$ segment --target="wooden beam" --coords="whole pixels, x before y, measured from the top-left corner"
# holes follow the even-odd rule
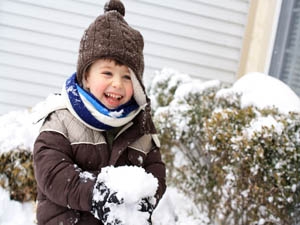
[[[261,72],[265,73],[267,66],[268,68],[270,50],[273,46],[273,36],[276,31],[274,28],[277,22],[276,17],[276,12],[278,5],[282,2],[279,0],[251,0],[250,5],[248,17],[248,22],[246,27],[241,55],[240,62],[237,74],[237,78],[238,78],[250,72]]]

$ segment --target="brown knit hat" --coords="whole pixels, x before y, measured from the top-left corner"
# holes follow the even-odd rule
[[[124,19],[125,13],[125,8],[121,1],[117,0],[111,0],[104,5],[104,14],[97,17],[95,21],[87,28],[81,40],[80,45],[77,67],[77,80],[80,85],[82,85],[84,74],[88,66],[98,59],[105,58],[113,59],[122,63],[130,68],[131,72],[136,76],[132,76],[132,80],[134,92],[134,97],[139,106],[144,106],[143,112],[137,116],[141,124],[141,133],[157,133],[151,118],[151,112],[150,100],[147,95],[143,83],[142,79],[144,68],[144,58],[143,54],[144,42],[143,37],[140,32],[130,27]]]
[[[130,27],[124,19],[125,13],[125,8],[121,1],[117,0],[109,0],[104,7],[104,14],[100,15],[96,19],[86,30],[81,40],[80,45],[77,67],[77,81],[82,84],[83,75],[88,66],[97,59],[102,58],[107,58],[114,59],[128,66],[134,73],[143,89],[142,77],[144,69],[144,62],[143,51],[144,43],[143,38],[140,32]]]

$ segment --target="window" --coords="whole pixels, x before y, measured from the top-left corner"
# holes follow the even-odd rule
[[[300,95],[300,0],[288,0],[290,1],[283,0],[278,25],[274,47],[273,53],[271,61],[269,74],[283,81],[296,92],[299,97]]]

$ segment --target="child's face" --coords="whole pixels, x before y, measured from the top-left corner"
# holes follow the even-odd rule
[[[117,65],[114,60],[99,59],[93,63],[87,71],[85,76],[84,87],[90,91],[100,102],[110,109],[114,109],[121,105],[126,103],[132,98],[133,94],[133,88],[131,79],[131,75],[128,67],[124,65]]]

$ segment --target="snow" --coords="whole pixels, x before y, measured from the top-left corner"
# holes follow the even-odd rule
[[[22,203],[15,201],[10,200],[9,195],[9,193],[0,187],[0,224],[3,225],[35,225],[34,203],[33,202],[23,203]]]
[[[180,73],[177,71],[171,68],[165,68],[161,71],[157,72],[156,76],[154,77],[152,83],[151,81],[151,86],[157,86],[158,81],[160,83],[166,81],[168,81],[168,87],[165,89],[167,90],[177,86],[179,82],[180,83],[189,83],[193,81],[191,77],[187,74]]]
[[[146,173],[144,169],[139,167],[125,166],[120,167],[106,167],[101,170],[101,172],[97,178],[97,182],[103,182],[112,190],[118,193],[117,196],[121,199],[123,198],[125,203],[131,204],[139,201],[140,199],[148,197],[152,197],[155,195],[158,185],[158,180],[151,174]]]
[[[208,217],[197,209],[194,204],[192,204],[190,199],[188,198],[175,188],[169,187],[166,192],[156,209],[153,213],[152,217],[153,225],[207,225],[209,221]]]
[[[189,198],[188,198],[178,190],[173,187],[168,187],[165,194],[154,211],[152,217],[153,225],[208,225],[208,220],[207,216],[200,212],[198,210]],[[15,201],[9,199],[9,193],[0,187],[0,225],[36,225],[35,221],[35,203],[33,202],[22,203]]]
[[[85,171],[84,172],[80,172],[79,176],[80,178],[83,182],[87,182],[89,180],[94,180],[97,178],[94,176],[95,175],[89,172]],[[76,168],[75,166],[74,168]]]
[[[152,90],[158,91],[152,87],[156,87],[160,86],[158,84],[164,83],[165,85],[167,82],[167,87],[162,87],[163,89],[163,93],[165,93],[165,96],[174,88],[178,87],[179,84],[183,84],[187,83],[190,84],[194,81],[193,80],[188,74],[180,73],[177,71],[171,68],[165,68],[160,71],[156,73],[156,74],[151,82],[149,95],[152,96],[156,95],[156,93],[152,93]],[[157,108],[157,103],[154,97],[152,100],[151,98],[152,108]]]
[[[283,124],[276,121],[273,117],[269,116],[265,117],[260,117],[253,119],[250,123],[250,127],[245,130],[244,132],[248,139],[251,139],[255,134],[256,133],[262,132],[263,127],[270,128],[274,127],[276,132],[280,135],[282,133],[284,126]]]
[[[196,80],[197,81],[192,81],[188,83],[184,83],[179,86],[176,91],[174,97],[176,99],[181,99],[188,96],[190,94],[198,93],[202,93],[204,90],[215,87],[220,87],[221,83],[219,80],[214,80],[203,82]]]
[[[300,98],[295,94],[291,88],[281,81],[275,78],[268,75],[256,72],[247,74],[235,82],[231,88],[226,89],[222,89],[217,93],[217,97],[229,98],[236,94],[241,94],[241,107],[254,106],[259,109],[275,107],[280,112],[284,114],[288,114],[290,112],[300,112]],[[276,121],[273,117],[269,116],[265,117],[259,116],[250,122],[250,127],[243,132],[250,139],[254,134],[262,131],[263,127],[270,128],[274,127],[275,131],[280,135],[284,126],[280,123]]]
[[[142,168],[134,166],[129,166],[113,167],[112,166],[103,168],[97,178],[97,183],[104,183],[109,189],[112,193],[115,192],[117,193],[117,198],[123,202],[121,204],[109,203],[105,204],[109,206],[111,212],[108,217],[107,221],[113,221],[117,219],[124,222],[124,224],[137,225],[148,225],[147,219],[149,218],[149,214],[145,212],[141,212],[139,204],[141,200],[146,198],[150,200],[148,201],[154,205],[155,205],[156,201],[154,196],[158,187],[158,181],[153,175],[148,173]],[[102,197],[102,191],[94,188],[93,197],[96,200],[101,201]]]
[[[11,150],[16,148],[27,149],[33,149],[33,144],[36,137],[39,129],[39,125],[33,125],[31,119],[31,114],[27,109],[22,111],[13,111],[0,117],[0,154]]]
[[[232,87],[227,89],[223,89],[217,93],[219,97],[224,96],[224,97],[232,95],[234,93],[238,94],[242,94],[241,99],[241,103],[242,107],[255,106],[260,109],[268,107],[276,107],[282,113],[286,114],[291,111],[300,112],[300,101],[299,97],[295,94],[291,88],[281,81],[275,78],[265,74],[256,72],[254,73],[249,73],[245,75],[235,82]]]
[[[234,93],[238,93],[242,95],[241,99],[243,107],[253,105],[259,108],[276,106],[280,112],[285,113],[291,111],[300,112],[300,99],[289,87],[282,82],[265,74],[257,73],[252,73],[244,76],[235,83],[231,88],[223,89],[218,92],[219,97],[230,96]],[[40,117],[47,114],[45,105],[38,105],[32,110],[14,111],[0,117],[0,154],[4,153],[15,148],[22,148],[31,150],[34,141],[38,133],[40,123],[32,124],[33,118]],[[173,187],[168,187],[166,192],[153,213],[153,225],[208,225],[208,217],[198,210],[191,200],[184,195],[177,189]],[[125,183],[123,179],[129,168],[122,171],[107,169],[106,173],[100,178],[108,182],[110,187],[119,192],[126,201],[128,205],[137,200],[129,197],[132,187],[136,192],[142,191],[135,196],[152,196],[157,185],[152,176],[145,175],[144,171],[133,171],[139,175],[132,176],[129,183]],[[33,202],[21,203],[10,200],[8,192],[0,187],[0,225],[33,225],[35,218],[35,205]],[[255,132],[259,132],[264,126],[269,127],[274,126],[277,132],[281,133],[282,125],[276,122],[273,118],[267,117],[261,117],[251,122],[251,125],[246,132],[250,136]],[[184,81],[178,89],[175,95],[178,98],[185,95],[186,91],[199,91],[206,86],[210,87],[215,85],[219,85],[218,81],[203,82],[203,86],[199,87],[200,82],[196,83],[191,82],[191,79],[185,76]],[[82,179],[96,179],[91,174],[84,172],[79,174]],[[175,75],[168,88],[178,84],[181,77]],[[171,69],[163,71],[165,73],[176,73]],[[55,103],[55,96],[50,97]],[[142,185],[144,188],[135,188]],[[259,224],[264,224],[264,221],[260,221]],[[160,78],[165,77],[161,74]],[[120,187],[124,187],[121,191]],[[154,82],[159,82],[155,79]]]
[[[108,114],[113,118],[120,118],[123,114],[124,110],[123,109],[119,111],[113,111]]]

